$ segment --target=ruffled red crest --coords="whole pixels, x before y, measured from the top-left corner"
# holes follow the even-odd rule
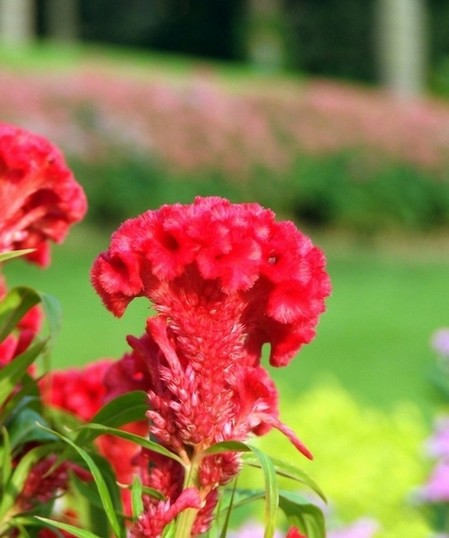
[[[31,248],[36,250],[26,256],[29,260],[44,267],[49,261],[49,241],[62,242],[71,224],[81,220],[86,212],[87,204],[83,190],[75,180],[58,149],[44,138],[11,125],[0,124],[0,211],[2,215],[0,226],[0,252]]]
[[[324,301],[331,291],[323,254],[290,222],[275,222],[273,213],[256,204],[233,204],[219,197],[195,198],[194,204],[166,206],[129,220],[113,235],[109,249],[97,258],[92,269],[92,283],[107,307],[116,315],[121,315],[134,296],[146,295],[176,328],[181,322],[181,318],[196,321],[192,305],[204,303],[206,288],[209,296],[224,294],[220,307],[224,313],[230,304],[244,333],[236,336],[245,342],[245,352],[259,361],[261,347],[265,342],[272,345],[271,362],[275,366],[287,364],[303,344],[313,339],[319,315],[324,311]],[[211,323],[220,329],[215,307],[211,306]],[[201,333],[205,318],[198,320],[198,331]]]

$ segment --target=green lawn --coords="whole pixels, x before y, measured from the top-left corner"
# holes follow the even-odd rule
[[[430,401],[431,390],[426,376],[433,357],[429,344],[430,335],[436,328],[449,323],[449,250],[438,243],[408,240],[401,244],[396,237],[387,247],[368,243],[357,244],[328,237],[315,238],[328,254],[328,265],[333,284],[333,293],[328,302],[328,308],[320,323],[316,340],[304,348],[289,367],[275,372],[287,398],[326,378],[335,378],[361,402],[388,409],[398,400],[413,399],[426,409]],[[78,225],[64,245],[53,247],[54,258],[52,266],[44,271],[19,261],[11,262],[6,270],[10,284],[26,284],[55,295],[61,301],[64,315],[62,331],[55,347],[53,361],[58,368],[82,363],[105,356],[119,357],[126,349],[125,336],[130,333],[138,335],[143,332],[148,305],[144,299],[135,302],[122,319],[117,319],[104,309],[89,283],[89,270],[94,257],[107,246],[108,237]]]

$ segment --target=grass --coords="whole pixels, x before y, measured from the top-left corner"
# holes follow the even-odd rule
[[[150,78],[161,74],[174,80],[185,80],[186,76],[205,71],[230,86],[245,87],[255,83],[270,86],[274,81],[288,85],[293,81],[303,80],[303,74],[296,72],[285,72],[273,73],[257,69],[249,63],[213,60],[179,54],[159,52],[100,43],[60,43],[56,45],[50,41],[41,41],[28,46],[16,47],[0,46],[0,65],[9,69],[30,70],[61,72],[78,68],[93,66],[98,69],[100,65],[102,70],[112,69],[116,72]]]
[[[340,238],[326,236],[315,238],[327,253],[329,270],[333,284],[333,294],[328,303],[327,311],[320,323],[315,341],[303,349],[288,368],[273,372],[287,399],[327,378],[335,378],[361,403],[388,409],[400,400],[414,400],[426,411],[430,410],[430,385],[426,375],[434,356],[428,344],[432,333],[438,327],[449,324],[447,300],[449,296],[449,254],[444,255],[440,243],[407,240],[404,246],[396,237],[385,243],[344,241]],[[149,306],[144,299],[136,301],[122,319],[116,319],[104,309],[89,283],[89,270],[94,257],[107,246],[108,236],[78,225],[64,245],[53,247],[54,258],[52,266],[44,271],[19,261],[9,263],[6,272],[10,285],[26,284],[55,295],[61,302],[64,314],[63,328],[55,347],[53,360],[56,367],[82,364],[101,357],[119,357],[127,348],[125,338],[127,334],[142,334]]]

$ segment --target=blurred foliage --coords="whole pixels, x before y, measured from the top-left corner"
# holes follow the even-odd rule
[[[291,26],[296,42],[296,46],[294,67],[310,74],[367,81],[374,81],[376,77],[374,26],[374,10],[375,0],[347,0],[343,2],[336,0],[285,0],[286,8],[292,22]]]
[[[80,0],[82,25],[81,37],[89,41],[100,41],[131,46],[218,58],[231,59],[238,55],[236,48],[236,37],[239,21],[238,15],[242,5],[242,0],[216,0],[212,2],[205,0],[192,0],[188,1],[170,0],[159,1],[145,0],[134,0],[128,1],[125,9],[121,0],[97,0],[93,2],[86,0]]]
[[[125,8],[120,0],[80,0],[80,38],[90,42],[100,42],[228,60],[240,60],[245,58],[246,45],[251,24],[248,24],[248,0],[188,0],[129,0]],[[343,3],[336,0],[283,0],[283,10],[289,25],[289,67],[311,74],[372,82],[377,79],[375,54],[375,0],[347,0]],[[429,76],[433,85],[449,54],[449,35],[447,31],[449,16],[449,4],[444,0],[428,0],[426,7],[428,13],[429,29],[428,33],[430,62]],[[45,0],[37,0],[39,32],[45,36],[45,27],[43,14],[46,4]]]
[[[430,533],[425,517],[414,501],[413,490],[421,484],[426,472],[426,464],[422,448],[427,429],[419,409],[412,404],[404,404],[387,413],[368,408],[363,408],[335,383],[329,383],[314,388],[297,399],[285,402],[281,409],[282,419],[295,430],[299,437],[314,454],[315,461],[301,462],[301,467],[320,484],[330,501],[326,509],[329,530],[348,524],[362,517],[369,517],[379,522],[380,528],[375,538],[426,538]],[[272,433],[257,443],[273,455],[277,455],[293,463],[302,458],[279,433]],[[239,480],[240,487],[250,484],[254,486],[260,478],[256,470],[246,469]],[[284,488],[297,489],[297,485],[286,479],[280,485]]]
[[[424,232],[441,229],[449,224],[449,182],[438,181],[430,174],[404,163],[382,160],[371,162],[358,151],[341,151],[330,155],[319,156],[299,155],[291,170],[278,173],[261,168],[255,169],[250,177],[244,180],[236,180],[228,177],[218,170],[198,172],[172,172],[160,162],[139,155],[122,157],[109,162],[87,163],[80,161],[70,162],[76,175],[84,186],[90,202],[89,218],[95,223],[119,224],[124,219],[165,203],[188,203],[197,195],[213,195],[224,196],[234,201],[257,201],[285,217],[295,219],[313,228],[349,230],[356,235],[364,236],[387,231],[404,230]]]

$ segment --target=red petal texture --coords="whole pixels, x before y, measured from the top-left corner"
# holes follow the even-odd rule
[[[87,204],[83,190],[75,180],[58,149],[44,138],[12,125],[0,124],[0,212],[2,216],[0,224],[0,252],[31,248],[36,250],[26,257],[37,265],[46,266],[49,262],[49,241],[62,242],[71,224],[81,220],[86,212]]]
[[[199,509],[201,505],[201,500],[198,491],[193,488],[188,488],[183,490],[177,499],[173,503],[169,501],[161,501],[156,504],[151,505],[138,519],[131,529],[129,534],[130,538],[160,538],[165,527],[176,518],[179,513],[189,508]]]
[[[247,352],[259,361],[261,347],[265,342],[271,345],[270,362],[275,366],[285,366],[303,344],[313,339],[319,316],[324,310],[324,300],[331,291],[323,253],[289,221],[276,222],[273,213],[256,204],[232,204],[227,200],[216,197],[198,198],[190,205],[163,206],[158,210],[151,210],[124,223],[112,236],[109,249],[98,257],[93,266],[91,276],[93,285],[108,309],[120,317],[133,297],[146,295],[161,313],[179,318],[181,313],[173,311],[185,297],[192,311],[209,296],[209,319],[216,316],[216,330],[220,330],[219,316],[214,313],[216,304],[228,301],[239,306],[237,323],[241,323],[240,334]],[[173,297],[180,299],[175,304]]]

